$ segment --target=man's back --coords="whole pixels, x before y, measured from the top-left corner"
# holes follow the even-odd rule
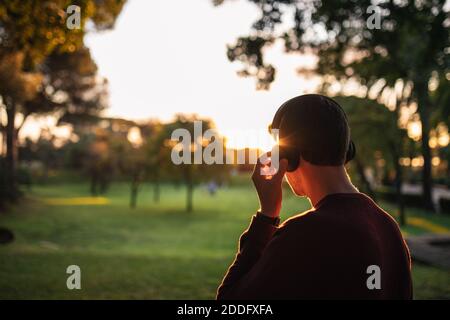
[[[361,193],[340,193],[328,195],[317,204],[315,210],[311,210],[290,219],[278,228],[254,218],[251,225],[241,238],[240,251],[218,291],[218,298],[281,299],[408,299],[412,297],[410,270],[410,256],[396,222],[369,198]],[[368,289],[367,280],[374,271],[367,268],[374,265],[380,267],[381,289]]]

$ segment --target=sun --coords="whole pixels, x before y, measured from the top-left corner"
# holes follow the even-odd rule
[[[270,151],[277,142],[275,140],[266,130],[255,130],[250,129],[246,130],[223,130],[222,133],[226,140],[226,147],[236,149],[243,149],[247,148],[252,149],[258,149],[265,152]]]

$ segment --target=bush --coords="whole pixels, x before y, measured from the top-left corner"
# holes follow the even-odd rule
[[[5,158],[1,157],[0,158],[0,210],[4,208],[4,207],[7,202],[13,202],[17,200],[21,195],[22,194],[18,188],[13,188],[9,185],[8,184],[8,176],[6,166],[6,162]]]
[[[31,188],[32,182],[32,176],[30,171],[27,167],[23,166],[20,166],[17,170],[17,181],[19,185],[23,185],[27,187],[27,188]]]
[[[446,198],[440,198],[439,202],[440,208],[442,213],[449,214],[450,214],[450,199]]]
[[[422,197],[421,195],[411,194],[404,194],[402,195],[404,204],[406,207],[410,207],[425,208],[424,202]],[[397,196],[395,189],[390,187],[387,187],[376,191],[375,193],[378,199],[384,200],[390,202],[396,203],[398,201]]]
[[[8,199],[8,193],[6,171],[4,167],[5,166],[4,161],[4,159],[0,157],[0,209],[2,208]]]

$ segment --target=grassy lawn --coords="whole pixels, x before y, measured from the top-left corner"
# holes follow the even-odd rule
[[[22,298],[35,299],[212,299],[223,274],[234,256],[239,235],[248,224],[250,217],[257,208],[257,198],[251,187],[243,185],[220,190],[214,198],[201,188],[195,189],[194,212],[190,213],[185,212],[185,189],[166,186],[162,190],[160,203],[153,203],[151,186],[144,186],[139,194],[138,207],[133,210],[128,207],[128,186],[119,184],[113,185],[106,199],[89,199],[87,184],[56,184],[47,186],[35,186],[26,201],[12,209],[8,214],[0,215],[0,225],[12,229],[16,236],[16,242],[0,247],[0,299]],[[448,271],[422,265],[414,264],[414,275],[415,297],[420,299],[435,298],[450,298],[450,277]],[[410,215],[416,219],[414,225],[404,228],[408,234],[418,234],[432,231],[429,225],[450,229],[450,219],[446,217],[430,217],[421,211],[413,210]],[[66,290],[66,267],[72,264],[80,265],[82,272],[82,290]],[[306,201],[295,197],[286,192],[282,217],[287,217],[287,212],[294,214],[310,207]],[[395,210],[387,204],[382,204],[387,210]]]

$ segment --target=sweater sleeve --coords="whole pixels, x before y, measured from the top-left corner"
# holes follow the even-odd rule
[[[250,277],[248,276],[252,269],[261,257],[265,248],[272,238],[278,228],[255,215],[252,219],[248,229],[242,234],[240,238],[238,251],[232,264],[229,268],[221,284],[218,289],[217,295],[217,299],[233,299],[238,298],[239,294],[243,291],[242,289],[248,285]]]

